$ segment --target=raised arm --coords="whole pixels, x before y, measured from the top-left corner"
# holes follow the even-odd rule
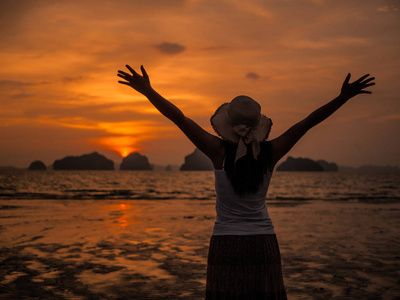
[[[308,130],[325,120],[351,98],[359,94],[371,94],[371,92],[364,89],[375,84],[372,80],[376,79],[368,74],[361,77],[352,83],[349,83],[351,75],[349,72],[342,86],[340,95],[328,103],[313,112],[307,117],[290,128],[280,136],[272,141],[272,154],[271,171],[275,165],[299,140]]]
[[[131,87],[148,98],[151,103],[166,117],[176,124],[191,141],[198,148],[210,158],[216,168],[221,168],[223,157],[223,147],[219,138],[207,132],[192,120],[184,115],[182,111],[155,91],[151,86],[149,77],[142,65],[141,68],[142,75],[140,75],[128,65],[126,66],[132,74],[119,70],[117,75],[126,81],[117,81],[120,83]]]

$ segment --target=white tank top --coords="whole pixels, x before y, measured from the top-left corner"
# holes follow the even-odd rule
[[[272,173],[268,172],[264,176],[264,178],[259,190],[254,194],[242,196],[235,194],[234,190],[224,170],[215,170],[215,187],[217,196],[216,205],[217,218],[214,226],[213,235],[246,235],[269,234],[275,234],[272,222],[268,214],[266,202],[266,197]]]

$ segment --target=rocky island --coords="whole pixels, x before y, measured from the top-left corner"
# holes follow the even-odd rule
[[[68,156],[62,159],[55,161],[53,165],[53,170],[114,170],[114,163],[112,160],[108,159],[104,156],[96,152],[94,152],[89,154],[85,154],[81,156]]]
[[[137,152],[130,153],[127,157],[123,158],[122,162],[120,166],[120,170],[152,170],[152,168],[149,162],[147,157]]]
[[[45,170],[47,169],[45,165],[42,161],[38,160],[37,160],[33,162],[32,162],[28,168],[28,170]]]
[[[311,159],[307,158],[294,158],[290,156],[288,156],[286,161],[277,166],[277,171],[319,171],[317,172],[324,171],[338,171],[338,166],[334,163],[329,163],[323,160],[315,161]]]
[[[212,163],[210,159],[202,152],[198,149],[196,148],[194,152],[186,156],[185,157],[185,162],[180,168],[181,171],[189,171],[202,170],[200,171],[207,170],[213,170],[214,168]]]
[[[330,163],[324,160],[318,160],[317,163],[321,165],[323,167],[324,171],[334,172],[338,172],[339,170],[339,168],[337,164],[332,162],[333,163]]]

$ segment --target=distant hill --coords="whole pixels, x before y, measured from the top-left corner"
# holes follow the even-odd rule
[[[308,158],[294,158],[289,156],[286,161],[277,166],[277,171],[324,171],[324,168],[319,164],[315,161],[312,160]]]
[[[400,168],[396,166],[389,166],[391,165],[385,166],[384,166],[362,165],[364,166],[357,167],[339,166],[339,171],[342,172],[366,172],[385,173],[400,173]]]
[[[23,168],[19,168],[12,166],[0,166],[0,170],[6,170],[4,171],[11,170],[20,170]]]
[[[179,170],[180,166],[178,165],[169,165],[171,164],[165,165],[159,165],[151,164],[152,169],[155,171],[175,171]]]
[[[137,152],[130,153],[127,157],[123,158],[122,162],[120,166],[120,170],[152,170],[152,168],[149,162],[147,157]]]
[[[327,162],[324,160],[317,160],[317,163],[323,167],[324,171],[335,172],[336,172],[340,169],[339,168],[337,164],[332,162],[332,163]]]
[[[338,167],[336,163],[330,163],[323,160],[314,161],[314,160],[307,158],[294,158],[289,156],[286,161],[277,166],[277,171],[318,171],[316,172],[325,171],[336,172],[338,171]]]
[[[87,154],[80,156],[68,156],[62,159],[55,161],[53,165],[53,170],[114,170],[114,163],[112,160],[108,159],[104,156],[96,152],[92,152],[94,153]]]
[[[213,170],[214,168],[212,163],[210,159],[202,152],[198,149],[196,148],[194,152],[186,156],[185,157],[185,161],[183,165],[180,168],[181,171],[189,171],[202,170],[200,171],[207,170]]]
[[[46,170],[46,166],[45,165],[42,161],[38,160],[37,160],[33,162],[32,162],[28,168],[28,170]]]

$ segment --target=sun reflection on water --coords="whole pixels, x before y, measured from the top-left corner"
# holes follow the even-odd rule
[[[113,227],[116,227],[122,229],[126,229],[126,228],[135,224],[135,219],[132,213],[134,209],[133,205],[129,203],[129,204],[122,202],[122,203],[110,205],[106,206],[106,208],[109,212],[110,218],[111,223],[109,225]]]

